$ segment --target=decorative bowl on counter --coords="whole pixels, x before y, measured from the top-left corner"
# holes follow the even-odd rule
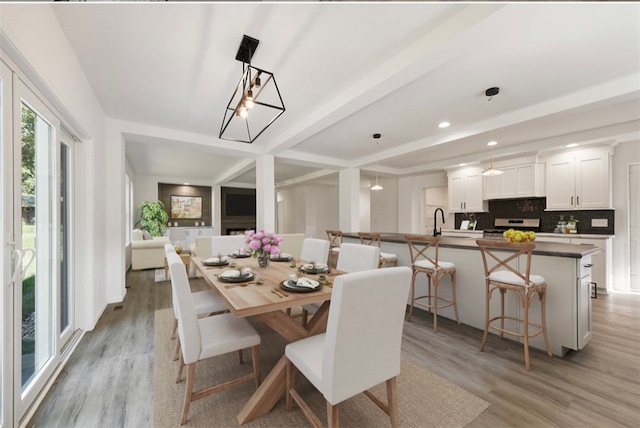
[[[503,235],[508,241],[513,242],[530,242],[534,241],[536,237],[536,233],[533,231],[522,231],[513,229],[509,229],[505,231],[504,230]]]

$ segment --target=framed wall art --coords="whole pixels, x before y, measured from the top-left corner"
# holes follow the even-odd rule
[[[203,198],[199,196],[171,195],[170,199],[171,219],[202,219],[203,215]]]

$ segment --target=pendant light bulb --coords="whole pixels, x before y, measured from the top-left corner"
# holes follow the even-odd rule
[[[375,185],[370,188],[374,191],[383,190],[383,186],[381,186],[378,182],[378,175],[376,171],[376,181]]]
[[[246,109],[252,109],[255,105],[252,90],[248,90],[246,98],[244,103],[246,107]]]

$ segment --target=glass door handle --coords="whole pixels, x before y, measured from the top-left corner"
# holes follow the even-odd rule
[[[11,280],[11,284],[17,280],[22,280],[26,272],[35,259],[35,249],[28,248],[20,250],[14,249],[13,252],[17,255],[17,259],[13,274]],[[31,254],[28,262],[23,268],[22,264],[26,254]]]

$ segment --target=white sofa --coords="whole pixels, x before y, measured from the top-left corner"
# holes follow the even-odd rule
[[[138,270],[154,268],[163,268],[165,254],[164,245],[170,242],[168,237],[155,237],[145,240],[143,237],[143,231],[136,229],[132,231],[131,243],[132,263],[132,270]]]

